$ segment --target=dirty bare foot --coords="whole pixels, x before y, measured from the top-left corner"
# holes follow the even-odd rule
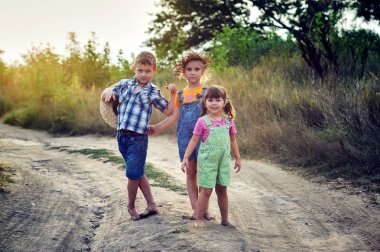
[[[182,217],[183,219],[192,220],[196,220],[196,212],[192,211],[194,212],[192,212],[187,215],[183,215]]]
[[[215,218],[215,216],[207,212],[204,214],[204,219],[210,221],[210,220],[214,220]]]
[[[197,216],[196,211],[193,211],[189,214],[188,218],[191,220],[196,220],[196,214]]]
[[[196,220],[194,224],[194,227],[197,228],[202,228],[206,227],[206,225],[204,221],[202,220]]]
[[[158,214],[158,210],[156,209],[148,209],[148,208],[143,211],[145,212],[140,213],[139,216],[141,218],[146,218],[153,215],[157,215]]]
[[[139,215],[134,207],[133,208],[128,205],[128,213],[130,214],[131,218],[131,220],[136,221],[140,219],[140,215]]]
[[[237,228],[235,226],[231,224],[227,219],[227,221],[223,221],[222,219],[221,224],[222,225],[226,227],[233,228]]]

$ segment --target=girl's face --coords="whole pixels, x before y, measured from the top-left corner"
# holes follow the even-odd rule
[[[214,98],[210,98],[210,97],[205,100],[205,105],[208,113],[212,116],[221,116],[223,115],[223,111],[226,103],[224,99],[222,97]]]
[[[200,81],[202,76],[204,72],[204,67],[202,62],[198,60],[192,60],[186,64],[184,70],[183,69],[183,74],[189,86],[195,86],[200,85]]]

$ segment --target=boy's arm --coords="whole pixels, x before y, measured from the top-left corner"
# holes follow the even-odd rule
[[[179,117],[179,113],[180,111],[178,107],[174,106],[172,113],[169,116],[159,123],[155,125],[151,125],[150,128],[150,135],[152,135],[158,132],[164,131],[165,130],[170,127],[175,123],[176,123]]]
[[[110,102],[112,99],[115,100],[116,100],[116,95],[113,91],[114,86],[118,85],[117,84],[117,83],[113,85],[109,87],[108,87],[103,91],[101,95],[101,99],[106,102]]]
[[[169,101],[167,108],[162,111],[164,114],[168,116],[172,114],[175,107],[176,107],[175,105],[176,93],[176,89],[169,89],[170,88],[170,87],[168,88],[170,92],[170,96]]]
[[[171,84],[167,87],[170,92],[170,96],[168,106],[161,112],[168,116],[164,120],[159,123],[158,124],[149,126],[149,135],[153,135],[158,132],[165,130],[173,125],[178,120],[179,116],[179,109],[180,108],[175,105],[176,93],[176,88],[175,84]]]
[[[176,84],[170,83],[166,88],[169,92],[170,93],[169,102],[167,109],[163,111],[167,116],[171,114],[172,114],[173,110],[175,107],[175,103],[177,87]]]
[[[231,144],[231,148],[233,155],[235,158],[235,164],[234,166],[235,172],[239,172],[241,169],[241,163],[239,150],[236,138],[236,136],[235,134],[230,136]]]
[[[193,135],[186,149],[181,167],[182,171],[185,172],[187,168],[188,166],[189,168],[189,163],[188,165],[189,160],[188,159],[193,152],[197,145],[201,137],[197,135],[193,134]]]

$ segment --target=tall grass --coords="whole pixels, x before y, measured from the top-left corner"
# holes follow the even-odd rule
[[[236,123],[238,131],[238,140],[241,151],[246,157],[265,158],[289,165],[301,167],[312,173],[322,173],[330,177],[357,178],[356,182],[369,181],[380,185],[380,81],[374,74],[370,80],[359,80],[349,79],[341,80],[336,89],[332,90],[324,86],[314,84],[309,71],[298,54],[283,56],[281,54],[262,57],[254,68],[249,70],[232,66],[221,72],[213,71],[207,85],[218,84],[226,87],[237,111]],[[84,84],[78,75],[73,74],[68,77],[65,65],[59,56],[47,49],[30,54],[24,65],[8,66],[1,72],[0,95],[0,112],[5,123],[44,130],[61,134],[81,134],[92,133],[112,135],[116,132],[102,121],[99,112],[100,94],[105,87],[117,81],[123,70],[113,65],[114,73],[109,76],[107,83],[99,86]],[[164,86],[174,81],[183,87],[184,82],[175,80],[170,70],[160,69],[153,82],[162,88],[164,94],[168,96]],[[151,122],[156,123],[165,117],[156,110]],[[168,134],[174,134],[174,126]]]

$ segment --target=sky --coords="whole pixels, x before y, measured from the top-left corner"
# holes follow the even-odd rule
[[[75,32],[82,48],[90,38],[93,31],[97,34],[98,49],[102,49],[107,41],[111,49],[111,57],[115,63],[119,49],[124,51],[124,57],[129,60],[140,51],[147,49],[143,44],[150,36],[146,33],[150,23],[154,18],[153,14],[159,10],[155,4],[159,0],[0,0],[0,50],[5,51],[0,56],[7,64],[22,62],[21,55],[26,53],[34,46],[45,46],[49,44],[54,48],[54,52],[60,55],[67,56],[65,46],[68,42],[68,32]],[[370,28],[380,33],[380,26],[368,24],[356,20],[355,27],[360,28]],[[353,26],[354,15],[352,13],[343,25],[346,29]]]
[[[26,53],[34,46],[45,46],[49,44],[54,48],[54,52],[60,55],[68,55],[64,45],[68,44],[68,32],[75,32],[82,48],[91,37],[91,32],[95,32],[100,50],[108,41],[111,49],[111,56],[114,60],[119,50],[122,49],[126,58],[130,59],[132,54],[137,54],[140,50],[148,49],[142,45],[150,36],[146,33],[150,22],[155,18],[148,13],[154,14],[158,8],[155,6],[156,0],[35,0],[0,0],[0,49],[5,52],[0,56],[6,63],[11,64],[22,61],[21,55]]]

